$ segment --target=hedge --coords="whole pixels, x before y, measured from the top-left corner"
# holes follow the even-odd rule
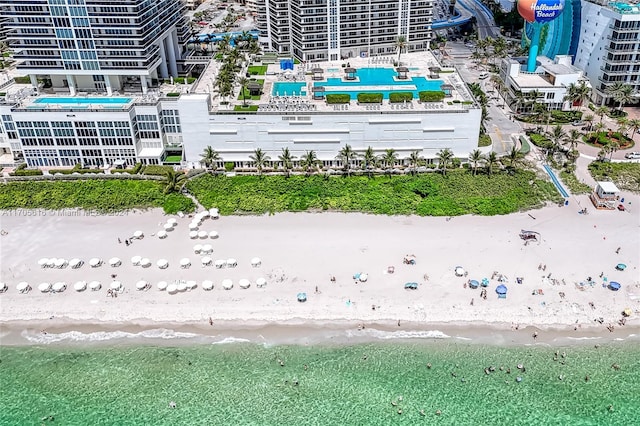
[[[419,97],[422,102],[437,102],[442,101],[445,97],[445,93],[442,91],[422,91],[420,92],[419,93]]]
[[[170,92],[165,94],[166,97],[179,97],[180,95],[180,93],[176,92]]]
[[[15,171],[8,174],[11,176],[36,176],[44,174],[41,170],[37,169],[26,169],[27,165],[26,163],[22,163],[14,170]]]
[[[58,174],[71,174],[75,173],[84,174],[93,174],[102,173],[102,170],[96,169],[82,169],[80,164],[76,164],[72,169],[53,169],[49,170],[49,174],[53,175]]]
[[[381,103],[383,99],[383,94],[381,93],[358,93],[357,95],[357,99],[359,103]]]
[[[349,94],[328,94],[325,96],[327,104],[344,104],[349,103],[351,99]]]
[[[174,167],[170,166],[156,165],[147,165],[145,169],[143,174],[146,175],[160,176],[164,176],[166,175],[168,171],[172,171]]]
[[[413,93],[411,92],[391,92],[389,95],[389,101],[392,103],[401,103],[407,101],[411,101],[413,98]]]

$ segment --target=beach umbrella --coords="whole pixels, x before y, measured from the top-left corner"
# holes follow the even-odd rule
[[[136,289],[139,291],[147,289],[148,285],[147,281],[141,280],[136,283]]]
[[[109,258],[109,262],[110,266],[115,267],[117,267],[121,265],[121,259],[117,258],[118,257],[114,257],[110,259]]]
[[[38,265],[42,268],[46,268],[48,266],[49,260],[48,258],[42,258],[38,260]]]
[[[140,266],[144,267],[145,268],[151,266],[151,262],[152,263],[149,258],[142,258],[140,261]]]
[[[186,282],[186,286],[188,290],[192,290],[196,288],[197,288],[197,282],[193,280],[189,280],[187,281]]]
[[[498,295],[505,295],[507,292],[507,287],[503,285],[498,285],[495,290]]]
[[[267,283],[265,278],[261,277],[256,280],[256,286],[260,288],[261,288],[265,287]]]
[[[167,221],[167,224],[169,224],[173,226],[177,225],[177,219],[173,218],[169,218]]]
[[[219,269],[225,267],[226,265],[226,261],[222,259],[219,259],[215,261],[215,267]]]
[[[211,244],[204,244],[202,247],[202,252],[207,254],[212,252],[213,250],[213,248]]]
[[[208,280],[206,280],[202,282],[202,288],[207,291],[208,291],[212,290],[214,285],[212,281]]]
[[[481,284],[483,287],[487,287],[489,284],[489,279],[485,278],[483,278]]]
[[[97,291],[101,289],[101,283],[98,281],[91,281],[88,285],[91,290],[93,291]]]
[[[0,293],[5,293],[3,292],[7,291],[8,287],[6,283],[2,282],[0,282]]]
[[[231,279],[225,279],[222,281],[222,285],[223,289],[228,290],[232,289],[233,287],[233,283]]]
[[[52,290],[55,292],[62,292],[66,290],[66,283],[64,282],[55,282],[52,286]]]
[[[233,258],[229,258],[226,262],[227,267],[233,267],[237,266],[237,260]]]
[[[80,268],[84,262],[81,260],[77,258],[74,258],[69,261],[70,268],[71,267],[74,269]]]
[[[621,284],[617,282],[613,281],[611,281],[608,287],[613,291],[617,291],[621,288]]]
[[[195,231],[190,231],[189,233],[189,237],[192,239],[196,239],[198,236],[198,232],[194,230]]]
[[[50,258],[47,263],[47,267],[51,268],[55,267],[55,264],[56,258]]]
[[[167,232],[163,230],[159,231],[158,231],[157,235],[159,239],[163,239],[167,237]]]
[[[163,291],[167,290],[168,284],[166,281],[161,281],[157,283],[157,286],[158,290]]]
[[[51,283],[47,282],[42,282],[44,283],[39,284],[38,289],[40,292],[45,293],[50,291],[51,289]]]
[[[165,259],[159,259],[157,262],[157,266],[161,269],[166,269],[168,266],[168,261]]]
[[[464,276],[465,272],[464,268],[463,268],[460,266],[456,266],[454,271],[457,277],[458,276]]]
[[[180,261],[180,266],[183,268],[188,268],[191,264],[189,258],[182,258]]]
[[[137,239],[141,239],[144,235],[142,231],[138,230],[133,233],[133,237]]]
[[[211,257],[207,256],[206,256],[201,259],[201,261],[203,266],[207,266],[211,264],[212,262],[212,261]]]
[[[632,314],[633,313],[631,309],[629,308],[625,308],[622,312],[623,316],[628,317],[630,317]]]
[[[479,285],[479,282],[476,280],[470,280],[469,285],[470,288],[473,289],[477,289]]]
[[[259,267],[261,264],[261,259],[257,257],[255,257],[251,259],[251,265],[254,267]]]
[[[205,231],[200,231],[198,232],[198,236],[200,239],[204,239],[208,237],[208,233]]]
[[[247,279],[240,279],[239,282],[239,287],[243,289],[246,289],[250,287],[250,281]]]
[[[198,244],[197,244],[193,246],[193,250],[195,254],[199,254],[202,250],[202,245]]]
[[[58,258],[60,259],[56,259],[54,263],[57,268],[64,268],[67,266],[68,262],[63,258]]]
[[[28,283],[26,282],[21,282],[17,284],[16,289],[21,293],[28,293],[28,292],[30,289],[30,287]]]
[[[193,230],[197,230],[199,226],[199,224],[194,222],[191,222],[188,227],[189,227],[189,229],[193,231]]]
[[[364,273],[360,274],[359,280],[362,282],[366,282],[368,278],[368,274]]]
[[[219,236],[218,232],[216,231],[213,231],[209,232],[209,238],[213,239],[217,239]]]
[[[218,219],[219,217],[219,210],[216,208],[212,208],[209,210],[209,214],[212,219]]]
[[[81,292],[87,289],[87,285],[86,281],[79,281],[74,284],[74,290],[78,292]]]
[[[210,214],[208,210],[205,210],[197,214],[198,217],[203,218],[207,218],[211,215]]]
[[[173,224],[169,223],[165,223],[163,226],[163,229],[166,231],[172,231],[173,229]]]
[[[115,290],[120,290],[122,287],[122,283],[119,281],[112,281],[110,285],[110,289]]]
[[[620,271],[624,271],[626,269],[627,265],[622,263],[620,263],[616,265],[616,269]]]
[[[131,261],[134,266],[138,266],[139,265],[142,258],[141,256],[136,256],[138,255],[131,257]]]
[[[184,292],[188,289],[187,288],[186,282],[182,281],[181,281],[177,284],[177,288],[178,292]]]
[[[307,297],[306,293],[302,292],[297,294],[297,300],[300,302],[305,302],[307,301]]]
[[[172,283],[173,284],[169,284],[166,289],[167,293],[172,294],[172,295],[177,293],[178,289],[176,284]]]
[[[101,266],[102,262],[102,260],[98,258],[91,258],[89,262],[90,266],[95,268]]]

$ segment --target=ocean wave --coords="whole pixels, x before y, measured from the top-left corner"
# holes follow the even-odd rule
[[[364,334],[370,337],[382,340],[403,339],[444,339],[452,337],[439,330],[424,330],[420,331],[416,330],[412,331],[386,331],[370,328],[366,328]],[[356,333],[352,331],[350,337],[355,337],[363,334],[361,330]]]
[[[587,337],[573,337],[567,336],[569,337],[565,337],[569,340],[598,340],[603,338],[601,336]]]
[[[226,337],[219,341],[213,342],[212,344],[214,345],[225,344],[240,343],[244,343],[251,342],[250,340],[242,338],[228,337]]]
[[[122,331],[98,332],[85,333],[78,331],[72,331],[61,333],[36,333],[25,330],[21,333],[22,337],[31,343],[40,344],[48,344],[66,341],[79,342],[96,342],[120,339],[134,339],[138,338],[149,339],[185,339],[198,337],[198,334],[190,333],[178,332],[168,329],[151,329],[135,333]]]

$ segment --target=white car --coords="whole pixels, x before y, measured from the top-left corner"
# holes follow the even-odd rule
[[[640,152],[632,152],[625,154],[625,158],[628,159],[640,159]]]
[[[480,79],[482,80],[487,78],[489,77],[489,73],[485,72],[481,72],[483,73],[480,73],[479,78]]]

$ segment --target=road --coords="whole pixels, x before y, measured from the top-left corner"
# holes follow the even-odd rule
[[[463,8],[471,12],[476,17],[477,23],[476,23],[478,30],[478,38],[483,39],[490,37],[495,38],[500,36],[500,30],[496,25],[492,14],[480,6],[476,2],[475,0],[457,0],[457,3]]]

